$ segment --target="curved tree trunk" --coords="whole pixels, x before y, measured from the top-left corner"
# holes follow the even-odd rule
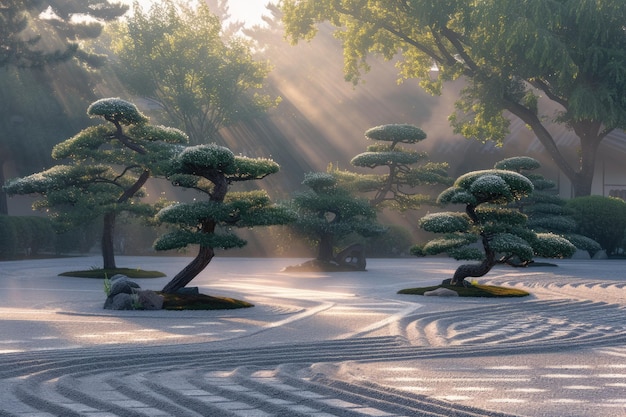
[[[480,264],[467,264],[459,266],[455,272],[452,279],[450,281],[450,285],[460,286],[464,286],[465,278],[472,277],[480,277],[485,275],[498,263],[494,251],[491,249],[488,236],[481,232],[481,238],[483,247],[485,254],[485,258]],[[478,223],[478,218],[475,211],[475,206],[471,205],[466,205],[466,214],[476,223]]]
[[[162,292],[167,293],[174,293],[185,286],[194,279],[197,275],[203,271],[213,258],[215,253],[213,248],[201,246],[195,258],[182,270],[162,289]]]
[[[114,252],[114,233],[116,217],[116,213],[114,211],[105,213],[104,218],[101,245],[101,249],[103,260],[103,269],[115,269],[116,267]]]

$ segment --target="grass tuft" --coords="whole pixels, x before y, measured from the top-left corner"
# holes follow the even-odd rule
[[[469,287],[462,287],[446,285],[440,285],[427,287],[403,289],[397,292],[400,294],[423,295],[425,292],[434,290],[440,288],[444,288],[452,290],[458,293],[460,297],[483,297],[490,298],[513,297],[523,297],[531,295],[527,292],[522,290],[511,288],[487,285],[473,284]]]

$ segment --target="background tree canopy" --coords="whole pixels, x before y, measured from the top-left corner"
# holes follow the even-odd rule
[[[505,111],[518,117],[531,128],[561,170],[571,180],[576,195],[590,195],[598,145],[613,129],[626,127],[626,34],[624,28],[626,9],[620,1],[564,0],[506,0],[433,2],[429,0],[397,1],[370,0],[358,2],[350,1],[282,0],[280,4],[287,33],[294,41],[315,37],[317,23],[328,21],[338,28],[335,35],[343,41],[346,79],[357,82],[362,72],[368,70],[367,58],[369,54],[378,54],[387,59],[398,58],[398,70],[402,78],[419,78],[422,87],[433,93],[440,93],[444,82],[464,77],[467,85],[457,103],[457,112],[449,118],[456,131],[467,137],[500,142],[508,132],[509,123]],[[548,128],[552,122],[567,125],[580,141],[580,162],[566,159]]]
[[[249,43],[239,36],[226,39],[222,36],[220,18],[210,12],[206,4],[201,2],[195,7],[168,0],[153,4],[149,11],[145,11],[136,3],[132,15],[114,29],[112,49],[116,55],[116,73],[123,84],[133,93],[152,100],[162,108],[169,118],[168,123],[185,131],[190,137],[190,143],[195,144],[207,143],[208,138],[215,139],[220,128],[263,113],[276,102],[260,90],[269,70],[267,62],[253,60]]]

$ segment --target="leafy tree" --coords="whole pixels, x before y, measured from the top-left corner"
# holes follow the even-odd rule
[[[567,206],[574,210],[574,215],[577,225],[577,232],[598,242],[602,248],[606,250],[607,254],[615,254],[622,244],[626,228],[626,202],[619,198],[599,196],[587,196],[572,199],[567,201]]]
[[[206,4],[200,2],[194,6],[170,0],[155,3],[147,13],[136,3],[132,15],[114,31],[112,48],[116,56],[116,70],[122,83],[133,93],[152,100],[160,106],[168,116],[169,122],[188,133],[192,144],[202,144],[209,138],[216,137],[219,129],[241,120],[264,113],[274,102],[260,90],[269,70],[268,63],[253,60],[249,43],[240,37],[222,38],[220,18],[210,12]]]
[[[527,227],[527,216],[516,209],[505,207],[509,203],[529,195],[533,190],[533,185],[526,177],[515,172],[496,169],[470,172],[458,178],[453,186],[439,194],[438,201],[442,204],[461,204],[465,206],[465,213],[453,212],[434,213],[424,216],[420,221],[420,227],[426,231],[443,234],[443,237],[431,240],[422,247],[413,247],[412,252],[416,255],[430,255],[446,253],[456,259],[471,260],[480,260],[479,264],[465,264],[458,267],[450,281],[452,285],[463,286],[467,277],[479,277],[488,273],[496,264],[506,263],[515,256],[523,262],[530,262],[534,256],[555,257],[568,257],[574,253],[575,247],[567,240],[553,234],[535,233]],[[479,242],[478,247],[471,245]]]
[[[142,188],[150,176],[163,173],[167,162],[180,148],[176,145],[187,142],[187,136],[177,129],[148,125],[148,120],[132,103],[116,98],[107,98],[92,103],[87,110],[88,115],[104,119],[108,123],[93,126],[83,130],[73,137],[55,146],[52,153],[53,158],[70,160],[70,164],[61,164],[44,171],[9,182],[5,188],[9,195],[22,195],[35,194],[42,197],[34,203],[33,208],[51,212],[59,232],[103,217],[102,250],[104,269],[116,269],[114,254],[114,229],[117,214],[124,211],[140,215],[153,215],[152,206],[139,203],[144,194]]]
[[[338,240],[353,233],[366,237],[382,234],[386,229],[375,222],[377,212],[370,205],[366,199],[356,197],[346,188],[339,185],[336,177],[331,173],[314,172],[306,174],[303,182],[310,190],[296,194],[291,203],[298,216],[292,225],[294,230],[317,244],[318,250],[316,261],[328,264],[336,262],[335,253],[335,246]]]
[[[281,0],[279,4],[284,13],[285,30],[292,40],[313,38],[316,33],[316,24],[326,21],[337,27],[337,36],[343,41],[346,78],[356,83],[362,71],[368,70],[367,57],[371,52],[389,59],[397,57],[400,74],[403,78],[419,78],[422,87],[438,95],[445,81],[463,78],[467,81],[450,121],[457,132],[469,137],[501,143],[508,133],[509,121],[505,116],[507,112],[519,118],[530,127],[562,172],[573,184],[576,196],[590,195],[597,150],[604,138],[613,130],[626,128],[626,34],[624,27],[626,8],[618,1],[560,0],[506,0],[434,2],[430,0],[392,1],[370,0],[356,1]],[[569,127],[580,143],[580,160],[571,161],[566,158],[548,128],[552,122]],[[438,69],[433,76],[433,64]]]
[[[173,293],[184,287],[206,268],[215,255],[215,248],[227,249],[244,246],[247,242],[230,231],[234,227],[247,227],[282,224],[289,222],[292,218],[291,212],[283,208],[271,205],[268,195],[263,191],[229,192],[229,186],[234,183],[261,179],[278,171],[280,166],[270,159],[236,156],[227,148],[213,144],[188,147],[174,158],[169,177],[174,185],[196,190],[208,196],[208,200],[174,204],[160,210],[156,217],[158,221],[175,226],[176,230],[162,236],[155,242],[155,250],[181,249],[191,245],[200,245],[196,257],[161,290],[166,293]]]
[[[7,0],[0,5],[0,68],[4,69],[0,74],[0,94],[4,101],[0,106],[0,184],[4,184],[7,164],[12,161],[25,175],[35,165],[39,167],[50,162],[37,154],[41,152],[48,155],[53,143],[71,133],[76,122],[72,111],[76,108],[84,108],[93,98],[92,72],[87,70],[83,64],[91,67],[100,66],[103,62],[101,57],[79,46],[79,42],[97,37],[106,21],[110,21],[123,14],[128,8],[120,3],[111,4],[103,0],[31,0],[21,1]],[[0,190],[0,213],[8,214],[7,195]],[[80,15],[83,19],[74,19]],[[64,96],[60,97],[60,90]]]
[[[426,134],[418,127],[407,124],[389,124],[375,127],[365,131],[365,137],[378,143],[368,146],[367,151],[356,156],[351,161],[352,166],[374,169],[384,167],[387,174],[376,174],[364,175],[337,169],[331,171],[342,183],[353,188],[357,191],[371,194],[370,203],[375,208],[391,207],[396,210],[404,211],[410,209],[418,209],[423,203],[427,203],[432,200],[430,196],[421,193],[415,188],[424,185],[432,185],[439,184],[450,185],[451,181],[447,175],[447,163],[421,163],[429,158],[425,152],[419,152],[400,146],[414,144],[420,142],[426,138]]]
[[[576,248],[587,251],[592,255],[601,249],[600,244],[592,239],[576,233],[577,227],[573,209],[567,206],[567,201],[559,196],[555,190],[556,184],[539,174],[532,172],[542,167],[538,160],[524,156],[505,159],[495,164],[494,168],[517,172],[525,176],[532,182],[534,189],[531,194],[510,204],[528,216],[528,227],[536,232],[545,233],[553,233],[570,241]]]

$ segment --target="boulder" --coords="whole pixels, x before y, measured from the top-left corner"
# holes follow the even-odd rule
[[[138,301],[141,309],[148,310],[161,310],[163,307],[164,297],[160,295],[153,291],[148,290],[144,290],[137,293],[138,297]]]
[[[353,244],[340,252],[336,255],[335,260],[337,264],[343,267],[351,268],[355,270],[364,271],[366,268],[366,260],[363,245],[359,244]]]
[[[111,285],[110,289],[109,296],[114,296],[123,293],[128,294],[132,294],[141,288],[138,284],[131,280],[127,277],[123,276],[114,276],[118,278],[116,278],[111,280]]]
[[[105,301],[104,305],[104,309],[113,310],[133,310],[133,304],[132,295],[125,293],[120,293],[113,296],[109,296]]]
[[[455,291],[450,289],[442,288],[438,288],[436,289],[431,291],[427,291],[422,295],[426,296],[430,296],[449,297],[457,297],[460,295]]]

